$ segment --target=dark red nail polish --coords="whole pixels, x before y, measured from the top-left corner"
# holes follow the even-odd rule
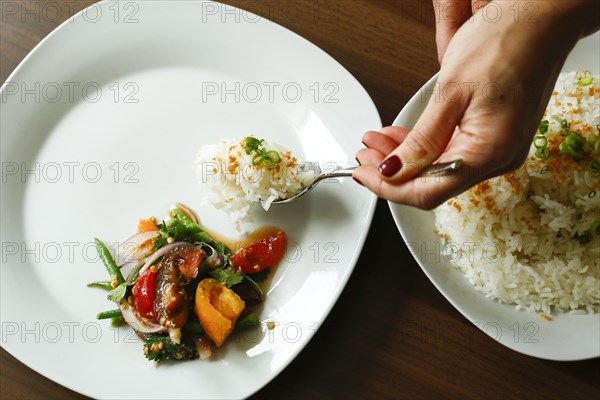
[[[366,147],[368,147],[366,143],[363,141],[362,140],[362,144]]]
[[[359,166],[362,165],[359,160],[359,159],[355,157],[355,159]]]
[[[353,178],[356,182],[362,186],[364,186],[364,184],[358,179],[354,177]]]
[[[379,173],[387,177],[390,177],[397,173],[402,167],[402,163],[400,159],[397,155],[393,155],[382,162],[378,168]]]

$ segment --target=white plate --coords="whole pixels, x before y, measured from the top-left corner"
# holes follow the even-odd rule
[[[112,329],[106,321],[95,321],[96,312],[113,308],[102,290],[86,288],[87,283],[107,276],[93,249],[94,236],[111,243],[124,240],[134,232],[139,217],[166,215],[168,206],[178,200],[196,209],[206,227],[225,234],[235,233],[227,217],[212,209],[197,209],[202,194],[196,182],[193,160],[199,147],[225,136],[240,137],[251,133],[286,145],[302,158],[351,166],[362,132],[382,125],[375,107],[365,90],[345,69],[317,47],[284,28],[252,14],[214,2],[130,1],[94,5],[62,25],[33,50],[2,87],[1,148],[3,172],[1,218],[2,241],[1,293],[2,346],[25,364],[54,381],[86,395],[99,398],[235,398],[247,397],[275,377],[306,345],[338,298],[355,265],[372,219],[376,198],[350,180],[323,184],[301,202],[258,213],[256,225],[273,224],[286,230],[291,244],[284,261],[276,271],[260,317],[278,324],[272,332],[238,338],[219,350],[215,360],[155,365],[144,358],[141,345],[127,328]]]
[[[445,257],[440,254],[442,249],[439,239],[433,232],[435,219],[433,213],[395,204],[389,203],[390,209],[402,236],[416,260],[430,280],[452,305],[477,327],[502,344],[521,353],[541,358],[555,360],[577,360],[591,358],[600,356],[600,315],[575,315],[557,314],[551,322],[541,319],[539,315],[522,311],[517,311],[514,306],[501,304],[486,298],[472,287],[458,269],[452,267]],[[600,35],[596,34],[579,42],[564,66],[563,70],[580,70],[585,68],[596,74],[599,70],[599,47]],[[409,127],[413,126],[424,109],[428,99],[427,94],[432,92],[436,77],[434,77],[413,97],[394,121],[394,125]]]

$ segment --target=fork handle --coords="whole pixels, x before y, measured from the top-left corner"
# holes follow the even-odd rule
[[[331,172],[324,174],[320,175],[315,182],[325,179],[335,178],[348,177],[352,176],[353,171],[357,168],[359,167],[357,166],[352,166],[348,167],[340,167]]]
[[[436,175],[445,175],[454,172],[459,169],[462,164],[462,159],[458,159],[451,162],[440,163],[431,165],[422,170],[419,176]],[[326,179],[333,178],[348,177],[352,176],[353,171],[359,167],[357,166],[352,166],[348,167],[341,167],[329,173],[323,174],[316,179],[314,183],[321,180]]]

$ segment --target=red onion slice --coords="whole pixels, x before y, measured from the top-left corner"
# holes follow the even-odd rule
[[[129,238],[119,245],[116,254],[116,261],[119,265],[127,261],[135,250],[139,248],[143,244],[147,241],[152,239],[159,235],[159,231],[148,231],[139,233]],[[137,253],[134,257],[139,258]]]
[[[131,259],[120,267],[122,274],[126,277],[127,281],[132,281],[132,278],[137,271],[145,264],[145,259],[148,253],[148,249],[143,249],[145,250],[140,251],[140,255],[139,258]]]
[[[222,255],[218,254],[217,250],[210,245],[206,243],[202,243],[202,246],[209,248],[211,251],[210,255],[205,259],[204,258],[203,263],[209,267],[211,269],[215,269],[222,266],[224,260]],[[197,269],[196,274],[197,275],[198,274],[198,270]]]
[[[167,331],[167,328],[149,321],[140,319],[135,313],[130,305],[127,302],[123,301],[119,303],[119,308],[122,314],[125,321],[137,332],[152,334],[157,333],[162,333]]]
[[[127,267],[123,267],[123,272],[124,276],[126,274],[125,270],[129,270],[129,271],[126,276],[126,280],[130,282],[132,282],[134,277],[136,273],[140,271],[142,266],[145,264],[145,260],[141,260],[137,262],[138,263],[128,265]]]

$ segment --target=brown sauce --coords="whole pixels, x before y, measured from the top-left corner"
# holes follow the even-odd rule
[[[266,225],[257,228],[244,237],[236,239],[232,239],[210,230],[203,227],[208,234],[216,241],[224,243],[234,254],[238,250],[248,245],[256,242],[283,230],[274,226]],[[265,295],[270,289],[273,278],[275,267],[270,270],[265,279],[261,282],[257,282]]]
[[[235,239],[228,238],[211,230],[205,229],[206,232],[216,241],[221,242],[231,249],[232,253],[234,253],[238,250],[248,245],[256,242],[273,235],[283,230],[274,226],[265,225],[257,228],[244,237]]]

